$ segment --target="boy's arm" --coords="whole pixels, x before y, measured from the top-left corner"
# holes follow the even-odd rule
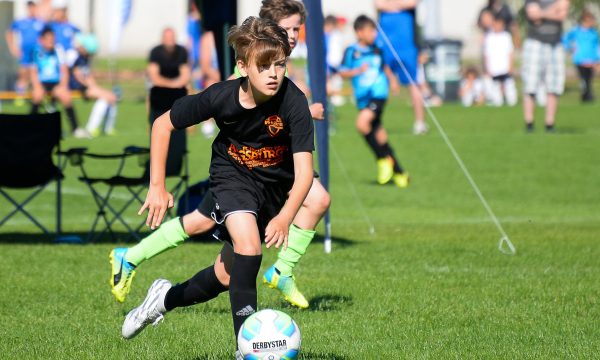
[[[368,70],[369,65],[367,63],[363,63],[360,67],[358,67],[351,69],[340,69],[338,72],[339,75],[344,78],[351,78],[356,76],[359,75],[367,70]]]
[[[278,248],[283,243],[285,248],[287,248],[287,239],[288,229],[305,199],[312,184],[313,180],[313,158],[311,152],[298,152],[293,154],[294,168],[295,179],[286,202],[277,216],[270,221],[265,230],[265,240],[267,248],[273,245]]]
[[[10,29],[6,31],[5,36],[6,41],[10,52],[15,58],[19,58],[21,56],[19,47],[17,45],[15,40],[14,31]]]
[[[175,83],[176,87],[186,87],[191,80],[191,72],[190,65],[186,63],[181,65],[180,64],[179,69],[180,75],[175,79]]]
[[[160,225],[168,208],[172,208],[174,204],[173,195],[167,192],[165,182],[165,172],[167,155],[171,133],[174,129],[171,120],[170,111],[168,111],[156,119],[152,127],[150,154],[150,183],[148,193],[145,201],[138,213],[140,216],[147,208],[149,211],[146,221],[146,225],[153,229]]]
[[[384,65],[383,70],[387,78],[390,85],[390,90],[391,90],[393,94],[399,94],[400,90],[400,86],[397,77],[396,77],[391,69],[388,65]]]
[[[160,71],[159,66],[157,63],[152,62],[148,64],[147,69],[148,76],[153,86],[160,87],[173,88],[177,87],[172,79],[168,79],[160,75]]]

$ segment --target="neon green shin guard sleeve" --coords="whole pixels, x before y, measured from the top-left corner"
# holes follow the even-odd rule
[[[164,223],[156,230],[148,236],[143,239],[136,245],[129,249],[126,254],[125,260],[134,265],[137,266],[143,262],[169,249],[176,247],[190,237],[184,231],[180,218],[178,217]]]
[[[304,254],[315,235],[316,231],[312,230],[304,230],[292,224],[289,229],[288,241],[288,245],[287,249],[282,249],[278,254],[278,258],[274,266],[283,276],[290,276],[293,269]]]

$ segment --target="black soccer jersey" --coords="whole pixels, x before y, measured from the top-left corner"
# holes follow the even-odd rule
[[[171,110],[171,119],[173,126],[177,129],[185,128],[210,118],[214,118],[220,131],[213,143],[210,169],[211,179],[216,173],[221,180],[224,174],[234,171],[248,176],[263,183],[278,183],[284,186],[291,186],[294,179],[294,171],[292,154],[298,152],[312,152],[314,148],[314,129],[306,97],[289,79],[285,78],[278,93],[266,102],[251,109],[243,108],[239,100],[239,90],[246,78],[241,78],[215,84],[199,94],[184,97],[176,101]]]

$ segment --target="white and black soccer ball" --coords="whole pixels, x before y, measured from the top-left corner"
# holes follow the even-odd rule
[[[269,309],[265,309],[255,313],[246,319],[241,328],[238,335],[238,348],[244,360],[290,360],[297,359],[299,354],[301,343],[301,336],[299,328],[293,319],[288,315],[280,311]]]

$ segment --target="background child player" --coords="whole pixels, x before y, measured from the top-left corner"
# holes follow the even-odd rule
[[[307,308],[309,303],[297,287],[292,271],[305,253],[315,235],[315,228],[327,210],[330,204],[330,195],[316,177],[304,202],[289,230],[288,247],[283,249],[279,252],[277,261],[264,273],[263,282],[280,291],[286,301],[300,308]],[[118,301],[123,302],[130,290],[136,267],[145,261],[167,250],[175,247],[185,240],[166,223],[135,246],[131,248],[115,248],[110,254],[112,273],[110,281],[112,292]],[[275,22],[286,30],[290,47],[294,48],[298,42],[299,31],[306,18],[306,12],[302,3],[295,0],[264,0],[260,12],[260,16]],[[212,218],[207,217],[204,223],[197,222],[197,233],[203,233],[211,230],[215,224]],[[314,104],[310,106],[312,118],[323,118],[323,104]]]
[[[385,71],[380,49],[374,45],[377,35],[376,25],[373,20],[362,14],[354,21],[354,28],[357,38],[357,42],[346,49],[344,60],[339,72],[342,77],[352,78],[352,84],[359,112],[356,122],[357,130],[361,133],[376,156],[378,169],[377,180],[378,184],[385,184],[393,180],[394,184],[401,188],[408,187],[409,177],[404,171],[397,160],[389,143],[387,133],[382,125],[381,117],[389,91],[389,83],[386,73],[391,75],[391,71]]]
[[[33,60],[34,64],[31,69],[32,91],[32,98],[31,113],[34,114],[38,113],[40,104],[43,100],[45,95],[49,94],[53,97],[57,98],[63,106],[70,124],[74,136],[78,138],[89,138],[89,134],[83,129],[78,127],[77,118],[72,103],[72,98],[71,93],[68,87],[69,75],[63,52],[56,48],[55,43],[55,35],[53,31],[50,27],[45,27],[40,34],[38,47],[34,51]]]
[[[219,236],[224,240],[230,237],[233,248],[226,242],[214,265],[206,268],[184,283],[173,286],[167,280],[159,279],[152,284],[143,303],[127,315],[122,328],[122,336],[128,339],[134,337],[147,325],[159,321],[166,312],[175,308],[208,301],[229,288],[234,330],[236,336],[244,320],[257,310],[256,278],[262,259],[261,238],[265,240],[267,247],[287,245],[288,229],[306,196],[313,180],[312,156],[314,131],[306,97],[293,83],[284,76],[287,58],[291,51],[285,31],[272,21],[250,17],[241,26],[232,28],[228,39],[235,51],[238,66],[243,78],[217,83],[201,93],[178,100],[171,110],[158,118],[152,128],[151,157],[151,181],[146,201],[140,211],[148,210],[147,224],[154,228],[160,224],[168,207],[172,206],[173,198],[165,189],[165,166],[170,133],[176,129],[182,129],[213,117],[220,131],[213,143],[210,170],[210,194],[198,210],[164,224],[183,238],[197,233],[198,224],[204,224],[204,218],[212,217],[226,228]],[[214,205],[208,212],[206,204]]]

